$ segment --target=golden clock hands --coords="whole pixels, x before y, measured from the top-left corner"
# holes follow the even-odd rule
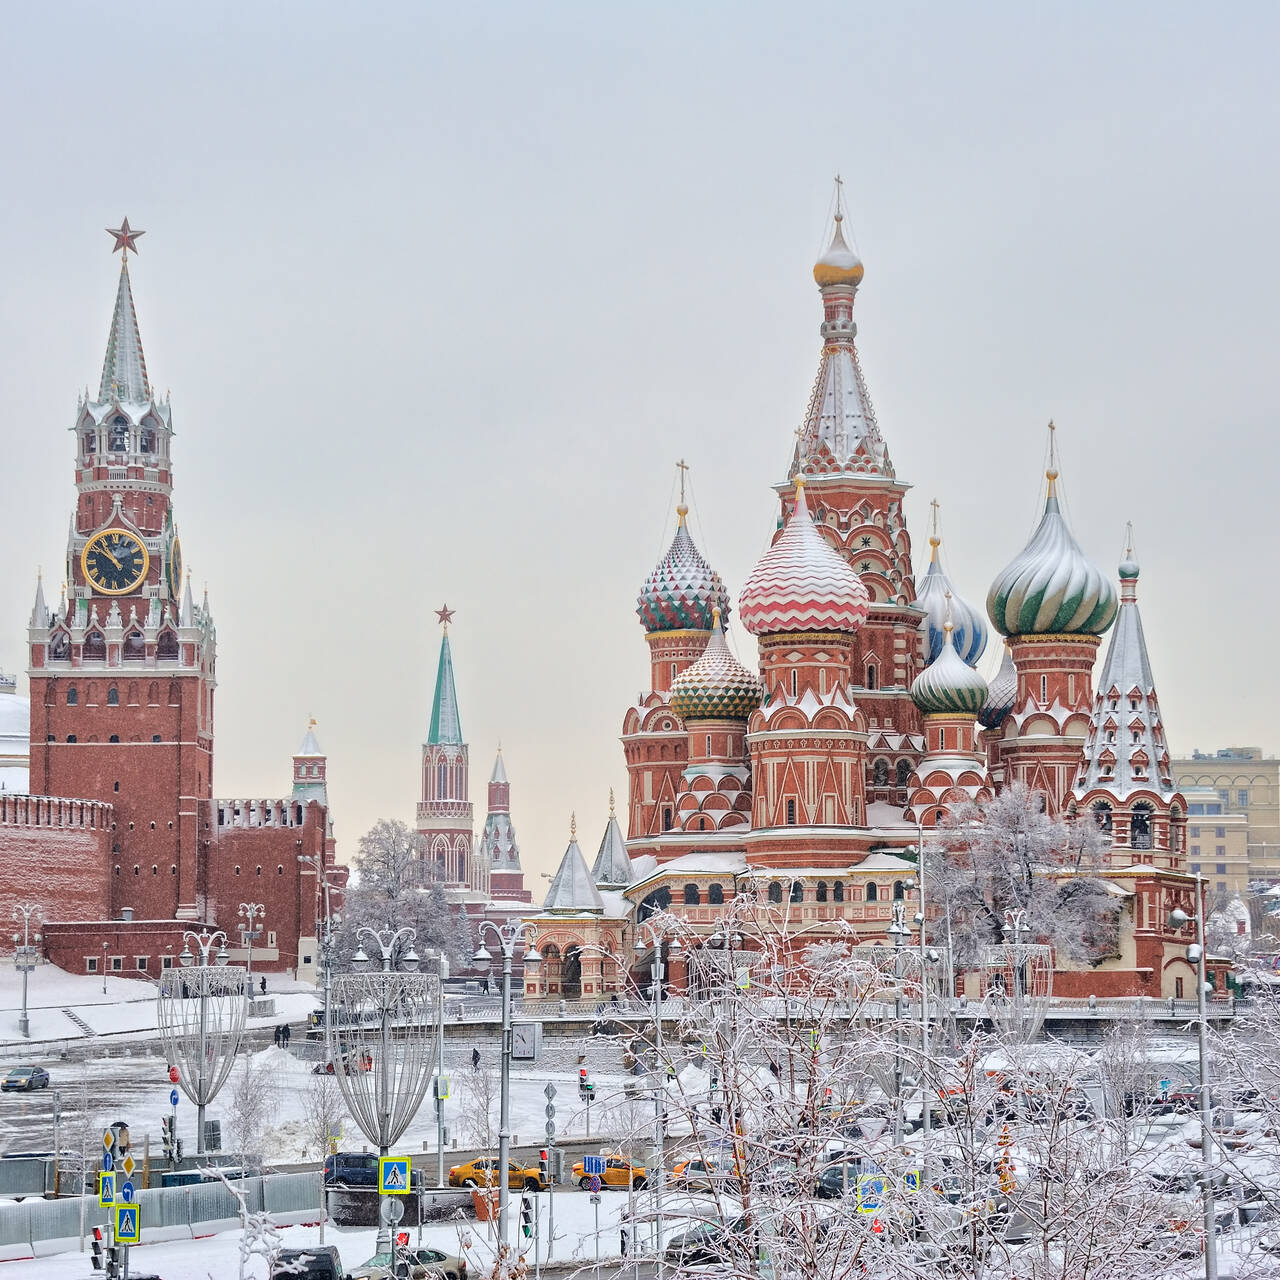
[[[99,548],[104,555],[119,569],[124,568],[121,564],[111,552],[107,548],[104,542]]]

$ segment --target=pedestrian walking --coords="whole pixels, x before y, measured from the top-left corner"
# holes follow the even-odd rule
[[[278,1024],[274,1029],[274,1042],[276,1047],[281,1047],[282,1037],[281,1027]]]
[[[472,1054],[472,1067],[473,1071],[478,1071],[479,1069],[481,1057],[478,1047],[473,1047]]]
[[[282,1031],[282,1038],[285,1048],[289,1045],[291,1038],[291,1028],[289,1024],[284,1024]]]
[[[263,976],[260,981],[260,990],[262,994],[265,994],[267,990],[267,980],[265,976]]]
[[[627,1227],[623,1224],[620,1228],[621,1256],[625,1258],[628,1256],[629,1237]]]

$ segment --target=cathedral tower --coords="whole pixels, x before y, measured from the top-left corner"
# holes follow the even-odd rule
[[[474,888],[472,851],[474,836],[473,808],[469,798],[469,753],[462,732],[448,629],[454,613],[445,606],[436,615],[443,629],[428,739],[422,748],[421,799],[417,807],[417,830],[425,841],[428,870],[439,876],[447,888]]]
[[[210,838],[216,637],[207,601],[195,604],[189,579],[183,583],[182,554],[172,509],[172,418],[169,402],[156,397],[149,382],[126,259],[141,234],[125,221],[111,233],[123,258],[98,394],[81,400],[74,429],[76,503],[68,536],[65,595],[51,612],[38,584],[29,630],[31,697],[30,790],[38,795],[90,797],[116,806],[111,853],[112,911],[131,905],[139,918],[196,918],[205,912],[205,860]]]

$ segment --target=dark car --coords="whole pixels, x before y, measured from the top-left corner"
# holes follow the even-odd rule
[[[859,1160],[851,1160],[829,1164],[820,1171],[814,1187],[814,1193],[819,1198],[827,1199],[838,1198],[849,1192],[856,1192],[859,1185],[859,1177],[865,1174],[871,1174],[879,1172],[870,1163]]]
[[[709,1222],[701,1223],[672,1238],[664,1252],[667,1260],[681,1266],[696,1266],[712,1264],[725,1260],[728,1236],[742,1233],[746,1228],[747,1218],[741,1217],[727,1224]]]
[[[376,1153],[360,1153],[340,1152],[326,1158],[324,1166],[324,1183],[326,1188],[340,1189],[355,1188],[377,1189],[379,1158]],[[422,1173],[414,1169],[411,1174],[411,1189],[416,1191],[422,1186]]]
[[[333,1246],[317,1246],[305,1249],[289,1248],[281,1250],[271,1273],[271,1280],[326,1280],[346,1280],[346,1275],[338,1250]],[[300,1271],[294,1269],[300,1261],[305,1263],[304,1269]]]
[[[47,1088],[50,1083],[49,1073],[44,1068],[32,1065],[12,1068],[0,1082],[0,1091],[31,1091],[38,1088]]]

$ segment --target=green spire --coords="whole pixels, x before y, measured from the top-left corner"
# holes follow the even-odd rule
[[[462,745],[463,741],[450,646],[446,625],[441,644],[428,741],[428,745]]]

